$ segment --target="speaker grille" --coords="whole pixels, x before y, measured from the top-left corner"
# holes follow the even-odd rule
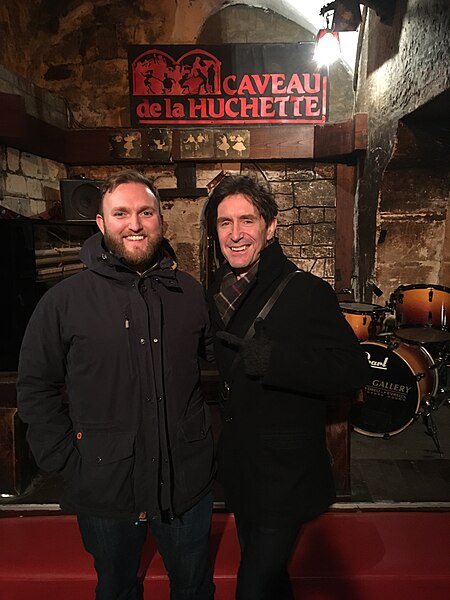
[[[95,220],[96,215],[98,211],[100,196],[100,189],[103,182],[96,180],[72,180],[68,179],[60,181],[61,200],[62,204],[64,220],[69,221]]]

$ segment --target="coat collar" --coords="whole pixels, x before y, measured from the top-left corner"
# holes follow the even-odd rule
[[[120,258],[108,251],[104,243],[104,239],[102,234],[98,232],[86,240],[80,253],[81,259],[88,269],[102,276],[115,280],[119,283],[128,284],[139,279],[151,278],[161,283],[166,287],[172,289],[178,289],[177,272],[177,264],[174,258],[174,253],[167,240],[164,239],[157,256],[155,256],[155,264],[143,273],[139,274],[124,263]]]
[[[259,289],[264,289],[269,287],[272,282],[281,277],[289,261],[284,254],[278,240],[276,238],[274,242],[265,247],[261,253],[258,271],[256,277],[256,284]],[[214,320],[222,330],[225,326],[221,319],[214,300],[214,296],[219,290],[222,279],[227,270],[227,263],[223,263],[217,272],[213,282],[208,291],[208,298],[212,316]]]

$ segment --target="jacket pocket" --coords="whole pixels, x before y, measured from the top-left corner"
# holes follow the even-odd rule
[[[186,441],[193,442],[205,439],[207,436],[211,427],[211,418],[209,410],[202,406],[201,409],[189,417],[183,424],[181,428]]]
[[[188,418],[183,424],[180,430],[176,452],[174,459],[178,466],[175,472],[175,490],[179,490],[180,497],[184,497],[184,502],[188,498],[192,498],[197,496],[208,487],[214,474],[215,465],[210,412],[208,407],[202,405],[201,408]]]
[[[71,484],[73,494],[77,499],[78,504],[98,509],[113,510],[133,510],[132,473],[134,462],[134,442],[135,436],[133,432],[124,432],[100,430],[79,430],[76,434],[76,447],[80,458],[77,471],[74,475]]]

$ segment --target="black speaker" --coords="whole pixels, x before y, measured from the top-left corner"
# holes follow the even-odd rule
[[[98,210],[101,191],[102,181],[83,179],[62,179],[60,183],[61,200],[64,220],[69,221],[95,220]]]

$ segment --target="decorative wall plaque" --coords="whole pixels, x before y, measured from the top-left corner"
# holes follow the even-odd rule
[[[180,130],[180,150],[181,158],[214,158],[214,131],[209,129],[193,129],[191,130]]]
[[[214,134],[215,157],[221,159],[248,158],[250,155],[250,130],[223,130],[221,131],[215,131]]]
[[[109,141],[109,149],[112,157],[118,159],[137,159],[142,158],[142,153],[141,132],[133,130],[119,130],[110,136]]]
[[[168,129],[150,129],[148,132],[148,142],[149,158],[151,159],[166,160],[170,158],[172,147],[172,131]]]

